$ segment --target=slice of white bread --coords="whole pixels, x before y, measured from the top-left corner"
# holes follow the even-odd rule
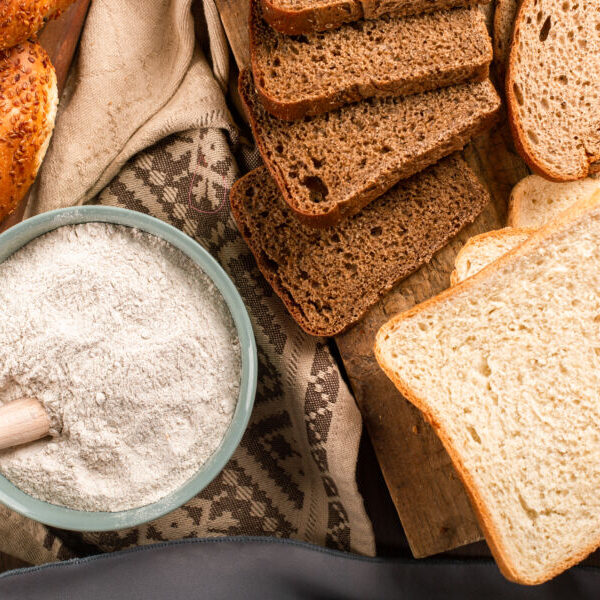
[[[497,563],[507,579],[526,584],[541,584],[581,560],[600,544],[600,318],[600,191],[591,198],[577,203],[509,253],[464,282],[434,298],[392,319],[379,330],[374,348],[378,362],[405,397],[421,409],[441,439],[467,489]]]
[[[539,228],[560,213],[579,200],[590,197],[596,190],[600,189],[600,180],[589,178],[571,182],[558,183],[549,181],[537,175],[530,175],[521,180],[513,189],[509,200],[508,219],[507,223],[508,227],[531,228]]]
[[[523,242],[537,229],[545,224],[578,201],[592,196],[594,192],[600,189],[600,180],[589,178],[572,182],[551,182],[537,175],[531,175],[521,180],[512,190],[509,202],[508,221],[506,228],[483,233],[468,240],[455,259],[455,267],[450,276],[451,285],[455,285],[474,274]]]
[[[511,250],[524,242],[534,231],[533,229],[525,229],[508,227],[503,229],[490,231],[480,234],[469,239],[457,255],[455,259],[455,267],[450,276],[451,285],[453,286],[467,279]]]
[[[534,171],[552,180],[563,181],[580,179],[597,170],[600,157],[600,79],[597,75],[600,64],[600,14],[597,0],[523,0],[516,18],[509,60],[506,85],[509,119],[517,150]]]

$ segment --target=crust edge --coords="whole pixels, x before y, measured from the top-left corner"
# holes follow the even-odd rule
[[[257,146],[267,168],[277,184],[285,201],[298,219],[308,226],[319,228],[332,227],[344,218],[354,215],[371,202],[385,193],[400,181],[413,175],[456,151],[460,151],[472,138],[493,126],[498,118],[501,102],[496,90],[491,82],[488,83],[496,101],[496,106],[486,114],[482,114],[478,122],[472,125],[468,130],[461,133],[442,146],[441,153],[438,148],[431,149],[428,153],[414,158],[412,162],[405,165],[403,171],[395,172],[393,177],[388,177],[387,181],[375,181],[369,187],[334,205],[326,212],[315,214],[304,211],[294,203],[293,195],[287,187],[284,178],[279,171],[277,164],[269,159],[268,153],[260,135],[255,135],[260,128],[251,109],[251,102],[247,96],[245,89],[245,80],[250,77],[249,84],[254,85],[250,70],[246,68],[240,71],[238,82],[238,90],[254,135]],[[417,168],[413,170],[409,165],[416,163]]]
[[[355,0],[343,1],[329,7],[309,8],[297,10],[286,10],[279,7],[271,0],[260,0],[266,21],[276,30],[287,35],[296,35],[324,31],[337,28],[345,23],[365,18],[377,18],[386,14],[390,14],[394,16],[411,16],[411,15],[463,7],[470,7],[489,3],[491,0],[452,0],[440,1],[429,8],[425,2],[426,9],[415,13],[409,9],[400,9],[386,13],[366,14],[365,7],[370,4],[369,0]]]
[[[473,246],[484,240],[491,238],[501,238],[505,236],[516,235],[524,235],[529,236],[537,230],[533,228],[515,227],[508,226],[503,228],[487,231],[469,238],[456,256],[454,262],[455,267],[450,276],[451,285],[454,286],[459,283],[458,274],[456,267],[463,254],[469,250]]]

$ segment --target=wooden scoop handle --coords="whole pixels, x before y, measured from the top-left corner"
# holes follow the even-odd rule
[[[23,399],[8,403],[0,408],[0,450],[28,443],[40,439],[49,435],[50,427],[50,420],[44,408],[39,401],[32,399]]]

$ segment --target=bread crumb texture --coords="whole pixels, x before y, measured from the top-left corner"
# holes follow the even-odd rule
[[[501,230],[487,232],[470,238],[455,259],[455,270],[451,276],[453,285],[470,277],[525,241],[532,234],[533,230],[506,228]]]
[[[572,180],[584,177],[596,168],[590,164],[600,160],[600,79],[597,75],[600,65],[600,4],[595,0],[525,0],[518,14],[511,52],[507,90],[510,109],[517,140],[528,163],[541,174],[556,180]]]
[[[348,24],[332,31],[295,36],[289,36],[276,32],[263,20],[258,0],[252,0],[251,45],[253,71],[257,88],[267,109],[280,118],[297,119],[307,114],[319,114],[348,103],[372,96],[406,95],[486,77],[492,56],[491,42],[481,13],[477,8],[446,11],[406,18],[384,17],[375,21],[360,21]],[[415,45],[414,38],[420,39],[420,44]]]
[[[459,468],[476,502],[501,568],[509,577],[523,583],[541,583],[591,553],[600,543],[600,290],[600,208],[596,207],[543,237],[536,235],[511,258],[407,315],[397,317],[384,326],[377,337],[376,352],[380,363],[401,389],[429,416]]]
[[[509,52],[516,14],[520,3],[519,0],[497,0],[495,7],[493,26],[494,57],[501,69],[501,73],[504,73],[504,66]]]
[[[382,294],[425,262],[467,223],[474,221],[489,199],[489,195],[459,155],[454,155],[398,185],[357,214],[344,220],[334,228],[316,229],[300,223],[286,204],[282,202],[279,190],[264,167],[251,172],[236,183],[231,194],[232,211],[240,230],[255,256],[262,272],[283,300],[291,314],[307,332],[317,335],[335,335],[357,320]]]
[[[537,175],[531,175],[521,180],[512,190],[509,203],[508,225],[514,227],[539,228],[580,200],[590,198],[596,190],[600,189],[600,180],[591,178],[568,182],[551,182]]]
[[[409,177],[464,146],[471,137],[491,126],[497,115],[501,103],[490,80],[461,85],[404,97],[373,98],[324,114],[292,122],[283,121],[268,114],[257,97],[249,70],[240,75],[240,90],[249,114],[255,139],[267,167],[278,183],[284,199],[300,217],[316,226],[333,225],[343,217],[353,214],[402,179]]]

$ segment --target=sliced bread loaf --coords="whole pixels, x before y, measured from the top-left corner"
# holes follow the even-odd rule
[[[450,276],[451,285],[454,286],[470,277],[505,254],[525,241],[536,230],[508,227],[503,229],[486,232],[470,238],[457,255],[455,259],[455,267]]]
[[[293,120],[330,111],[340,106],[373,96],[407,95],[473,80],[481,81],[487,77],[492,56],[491,43],[482,13],[476,8],[439,12],[407,18],[385,18],[375,21],[361,21],[345,25],[334,31],[292,37],[276,32],[262,19],[259,0],[251,0],[250,39],[252,70],[257,91],[265,108],[272,114],[282,119]]]
[[[507,94],[509,118],[517,149],[533,170],[547,178],[557,181],[578,180],[599,169],[595,162],[600,160],[600,79],[597,75],[600,64],[600,14],[597,0],[524,0],[518,13],[514,30],[507,75]]]
[[[282,199],[278,188],[264,167],[254,170],[235,184],[230,195],[232,213],[263,274],[283,301],[292,316],[305,331],[313,335],[332,336],[342,331],[358,320],[385,292],[424,263],[466,224],[474,220],[489,200],[488,194],[462,159],[454,155],[394,187],[378,201],[334,228],[316,230],[298,222]]]
[[[389,321],[378,333],[375,348],[377,360],[405,397],[421,409],[445,445],[469,493],[489,545],[504,575],[525,585],[544,582],[579,561],[600,544],[600,368],[600,191],[594,196],[575,205],[502,258],[459,285]]]
[[[489,0],[261,0],[266,20],[273,28],[287,35],[292,35],[333,29],[345,23],[366,19],[377,19],[385,15],[402,16],[414,15],[459,7],[473,6],[480,3],[485,3]]]
[[[316,227],[333,226],[343,217],[356,213],[399,181],[410,176],[465,145],[470,138],[491,125],[497,116],[500,101],[490,81],[466,84],[406,97],[374,98],[344,107],[330,113],[293,122],[282,121],[266,112],[256,94],[250,73],[244,70],[240,76],[240,92],[247,109],[255,139],[266,165],[279,186],[284,200],[305,223]]]
[[[531,175],[521,180],[513,189],[510,196],[507,224],[512,227],[539,228],[579,200],[589,198],[596,190],[600,189],[600,180],[588,178],[577,181],[560,183],[548,181],[537,175]]]

